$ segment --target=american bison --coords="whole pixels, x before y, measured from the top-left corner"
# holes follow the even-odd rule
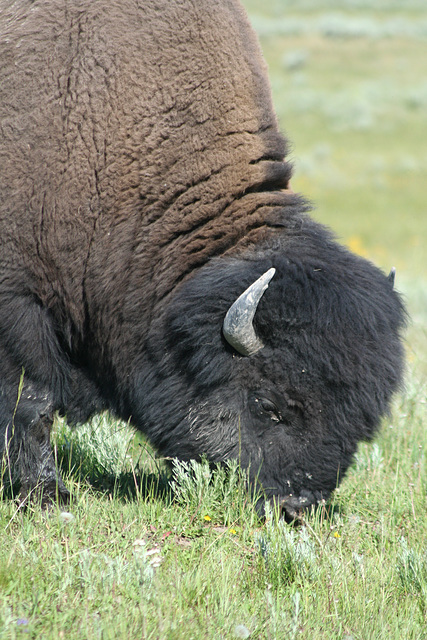
[[[350,465],[359,440],[372,437],[402,379],[404,310],[390,277],[337,243],[330,232],[310,218],[306,201],[290,189],[291,166],[286,159],[287,147],[274,114],[266,68],[254,33],[238,0],[0,0],[0,447],[13,480],[20,483],[22,497],[42,491],[43,498],[67,499],[67,490],[56,470],[48,439],[55,411],[77,424],[105,408],[142,430],[161,454],[186,460],[204,455],[214,463],[236,457],[262,485],[265,496],[277,498],[289,516],[328,497]]]

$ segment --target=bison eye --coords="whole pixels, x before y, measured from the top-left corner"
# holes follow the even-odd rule
[[[267,413],[271,419],[277,422],[281,422],[281,416],[279,411],[275,404],[271,401],[265,398],[258,398],[257,401],[263,412]]]

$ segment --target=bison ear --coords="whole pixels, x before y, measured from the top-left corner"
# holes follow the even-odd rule
[[[391,283],[393,289],[394,286],[396,269],[393,266],[387,278],[390,283]]]
[[[236,351],[245,356],[251,356],[264,347],[263,343],[256,335],[253,325],[253,319],[259,302],[275,272],[275,268],[270,268],[241,294],[228,310],[223,323],[223,334],[226,340]]]

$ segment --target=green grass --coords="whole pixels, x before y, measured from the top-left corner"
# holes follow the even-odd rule
[[[408,369],[406,388],[374,443],[361,445],[354,463],[328,507],[306,516],[304,525],[294,530],[270,513],[266,522],[259,522],[236,466],[213,473],[207,465],[175,466],[171,485],[166,481],[170,472],[144,441],[125,426],[104,416],[74,432],[58,421],[55,437],[64,475],[72,495],[68,517],[55,508],[46,514],[36,505],[23,512],[4,496],[0,500],[0,638],[87,638],[218,639],[222,638],[360,640],[417,639],[427,638],[427,446],[426,442],[427,364],[427,284],[425,252],[427,221],[425,198],[427,88],[425,76],[425,1],[361,0],[332,1],[245,0],[263,39],[280,126],[292,139],[296,174],[292,185],[316,203],[315,217],[333,228],[344,242],[385,269],[397,266],[397,286],[406,299],[411,318],[407,337]]]
[[[361,446],[354,464],[329,506],[307,516],[302,527],[293,529],[268,512],[265,524],[259,521],[247,496],[238,469],[231,463],[229,469],[212,472],[207,464],[175,465],[171,490],[162,485],[145,486],[127,453],[114,480],[95,490],[84,478],[99,465],[108,468],[117,461],[117,438],[124,443],[122,453],[127,451],[130,434],[123,434],[124,426],[103,418],[94,424],[104,444],[101,456],[92,440],[87,440],[85,456],[93,461],[90,467],[75,454],[67,480],[73,495],[68,517],[55,508],[46,515],[36,505],[22,514],[13,502],[4,500],[0,510],[0,525],[3,531],[0,553],[0,638],[16,638],[28,631],[30,637],[57,638],[235,638],[281,638],[422,638],[427,620],[427,572],[425,499],[427,489],[425,427],[426,388],[410,379],[405,399],[396,399],[393,415],[374,444]],[[57,425],[58,452],[66,469],[70,466],[69,433],[64,424]],[[82,441],[95,428],[91,425],[80,429]],[[132,468],[135,490],[127,492]]]

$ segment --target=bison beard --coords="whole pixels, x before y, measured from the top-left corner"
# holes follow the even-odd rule
[[[141,429],[162,454],[187,460],[205,455],[214,463],[236,457],[262,485],[265,497],[279,499],[289,516],[328,497],[348,468],[360,439],[371,439],[401,381],[403,364],[401,337],[405,313],[391,281],[374,266],[336,243],[330,232],[307,217],[307,203],[288,188],[291,170],[271,102],[266,70],[256,39],[239,4],[233,0],[152,0],[148,3],[125,0],[28,0],[10,4],[0,0],[0,133],[0,449],[9,468],[8,477],[20,483],[22,498],[42,491],[43,499],[67,499],[68,493],[56,470],[48,439],[55,411],[77,424],[105,408]]]

